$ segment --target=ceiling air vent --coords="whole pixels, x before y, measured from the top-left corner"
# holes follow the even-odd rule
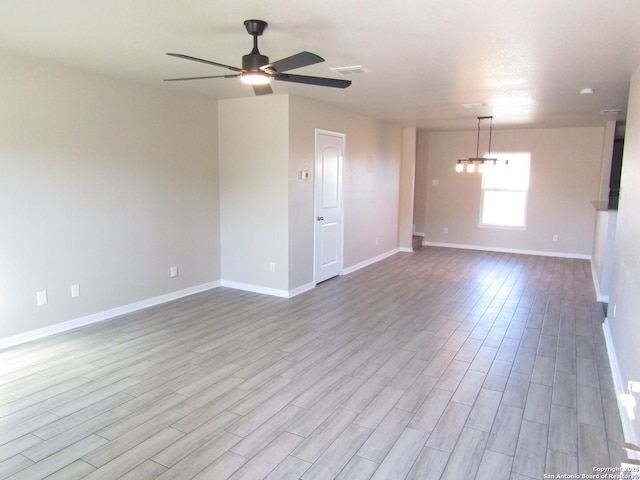
[[[330,70],[336,73],[343,75],[349,75],[367,73],[369,71],[360,65],[350,66],[342,67],[330,68]]]
[[[608,109],[600,110],[600,114],[607,115],[618,114],[622,112],[622,109],[616,108],[614,109]]]

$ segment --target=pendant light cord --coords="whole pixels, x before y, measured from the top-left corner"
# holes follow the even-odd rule
[[[480,157],[479,156],[479,151],[480,133],[480,127],[481,117],[478,117],[477,140],[476,158]]]
[[[479,158],[479,154],[480,132],[480,127],[481,121],[485,119],[489,119],[490,121],[489,136],[488,155],[490,155],[491,151],[492,130],[492,126],[493,116],[482,116],[478,117],[477,145],[476,152],[476,158]]]
[[[490,156],[491,152],[491,147],[492,129],[492,122],[493,118],[491,115],[490,120],[490,124],[489,137],[489,141],[488,156]]]

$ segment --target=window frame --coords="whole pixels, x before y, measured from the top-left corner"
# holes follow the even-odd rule
[[[531,179],[531,152],[525,152],[497,153],[493,152],[490,154],[491,158],[496,158],[500,161],[507,160],[511,162],[517,162],[526,157],[528,162],[527,183],[526,188],[485,188],[485,176],[488,173],[482,173],[480,193],[480,202],[478,228],[485,228],[522,231],[527,230],[527,218],[529,194]],[[485,191],[494,192],[505,192],[524,193],[523,217],[523,221],[522,225],[487,223],[483,222],[485,203]]]

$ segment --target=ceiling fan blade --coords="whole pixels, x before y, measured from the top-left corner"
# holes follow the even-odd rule
[[[324,62],[323,58],[315,54],[304,51],[286,58],[276,61],[262,67],[260,68],[265,71],[277,72],[279,73],[315,64]]]
[[[194,80],[206,79],[221,78],[235,78],[240,76],[240,74],[228,74],[228,75],[206,76],[191,77],[175,78],[165,79],[162,81],[173,81]]]
[[[271,88],[270,84],[267,84],[263,85],[253,85],[253,89],[256,95],[263,95],[272,94],[273,92],[272,88]]]
[[[166,53],[167,55],[175,57],[203,63],[229,69],[230,70],[238,72],[242,72],[243,70],[239,68],[223,64],[216,62],[198,58],[182,54],[172,53]]]
[[[272,77],[277,80],[290,82],[337,88],[346,88],[351,85],[352,81],[348,80],[309,76],[286,74],[277,74]]]

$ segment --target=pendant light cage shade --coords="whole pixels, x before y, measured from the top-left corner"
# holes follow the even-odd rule
[[[477,134],[476,156],[465,159],[458,159],[454,170],[459,173],[463,172],[472,173],[477,172],[484,173],[496,167],[508,165],[508,160],[499,161],[497,158],[490,158],[491,154],[492,126],[492,122],[493,116],[478,116]],[[481,122],[483,120],[490,120],[488,148],[488,152],[486,157],[479,157],[480,132]]]

